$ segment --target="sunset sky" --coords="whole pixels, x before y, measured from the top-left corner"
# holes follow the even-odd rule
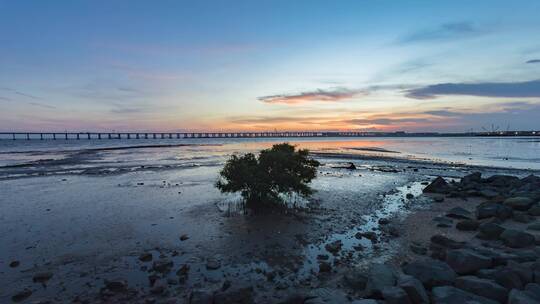
[[[461,132],[495,125],[502,129],[523,130],[540,129],[540,1],[263,1],[40,1],[0,0],[0,131],[94,131],[301,130],[385,130]]]

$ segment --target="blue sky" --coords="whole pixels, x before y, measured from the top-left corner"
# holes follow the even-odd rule
[[[139,1],[0,1],[0,130],[164,130],[349,130],[462,131],[496,125],[504,129],[540,129],[540,1]]]

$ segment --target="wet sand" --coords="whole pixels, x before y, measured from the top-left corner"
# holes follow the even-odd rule
[[[149,301],[187,303],[195,291],[232,293],[244,287],[252,291],[256,303],[278,303],[296,294],[316,294],[322,299],[354,300],[356,292],[342,285],[342,275],[351,268],[364,267],[376,261],[406,260],[407,256],[398,255],[405,246],[381,219],[400,219],[413,212],[416,224],[424,224],[421,207],[430,205],[431,199],[421,194],[422,183],[432,180],[436,176],[459,177],[479,168],[424,162],[370,158],[334,157],[318,155],[324,165],[313,185],[317,192],[305,208],[278,215],[246,215],[234,209],[238,196],[222,196],[213,186],[220,166],[218,162],[202,166],[140,167],[111,172],[89,168],[64,173],[63,163],[54,163],[45,176],[41,176],[39,166],[33,168],[33,175],[20,178],[12,175],[1,181],[0,200],[3,211],[0,217],[0,229],[5,232],[0,237],[0,279],[5,283],[0,293],[0,301],[9,302],[13,296],[26,289],[32,292],[28,300],[108,302],[114,300],[133,303]],[[32,282],[35,274],[44,272],[54,274],[45,284]],[[528,171],[482,168],[486,174],[508,172],[526,175]],[[109,282],[122,282],[122,293],[115,293],[106,287]],[[354,162],[358,170],[336,169],[336,165],[345,164],[350,161]],[[77,159],[79,165],[100,160],[92,156],[84,161]],[[423,234],[410,234],[409,240],[422,240]],[[140,259],[143,254],[152,255],[151,261]],[[19,261],[18,267],[8,267],[14,261]]]

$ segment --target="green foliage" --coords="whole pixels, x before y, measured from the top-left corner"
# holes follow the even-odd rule
[[[308,185],[316,175],[319,162],[313,159],[309,158],[309,151],[301,149],[296,151],[294,146],[287,143],[273,145],[270,149],[262,150],[257,158],[252,152],[241,156],[233,155],[227,162],[220,173],[222,178],[216,183],[216,187],[223,192],[240,192],[246,201],[248,206],[253,207],[261,206],[267,203],[271,203],[282,202],[278,194],[288,194],[297,193],[305,197],[310,195],[314,192]]]

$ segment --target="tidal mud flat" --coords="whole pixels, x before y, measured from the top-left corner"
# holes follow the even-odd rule
[[[98,157],[90,157],[86,163],[78,160],[81,171],[64,172],[60,170],[65,163],[53,165],[53,170],[43,171],[38,168],[19,167],[30,172],[32,176],[13,176],[15,168],[9,167],[10,177],[1,181],[2,226],[0,270],[3,286],[0,297],[3,302],[12,301],[46,303],[78,302],[83,303],[346,303],[369,297],[395,304],[385,287],[398,294],[407,289],[397,283],[402,277],[400,266],[405,262],[411,263],[433,254],[430,244],[432,233],[447,234],[456,229],[436,226],[452,226],[441,208],[455,204],[472,212],[477,204],[494,197],[477,196],[483,190],[498,191],[497,187],[481,179],[476,193],[459,190],[459,184],[449,183],[447,193],[424,195],[421,191],[438,176],[443,176],[450,182],[479,169],[486,176],[505,173],[526,177],[531,171],[463,166],[425,162],[321,154],[317,156],[324,164],[314,185],[318,193],[308,202],[299,201],[296,208],[285,214],[256,215],[246,214],[235,207],[239,197],[221,195],[212,187],[221,163],[215,159],[203,165],[154,167],[148,164],[138,168],[108,169],[112,164],[100,162]],[[454,239],[476,245],[470,231],[468,240],[459,229]],[[373,289],[374,280],[384,280],[382,290]],[[427,286],[426,295],[435,300],[432,286]],[[505,198],[515,192],[505,188],[502,194]],[[426,219],[431,215],[444,218],[435,222]],[[504,223],[514,223],[514,215]],[[356,169],[347,169],[351,161]],[[46,161],[38,164],[47,167]],[[391,269],[392,277],[385,270]]]

